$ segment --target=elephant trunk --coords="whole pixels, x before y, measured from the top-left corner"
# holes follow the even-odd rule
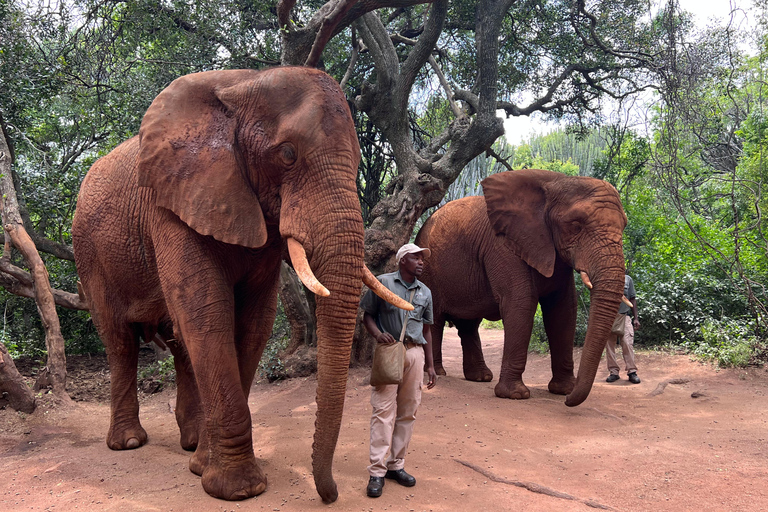
[[[338,493],[332,474],[333,457],[340,429],[345,397],[351,349],[360,294],[363,263],[362,236],[358,242],[354,244],[359,249],[350,253],[349,241],[333,243],[325,250],[332,254],[332,262],[316,271],[320,280],[328,287],[331,294],[327,297],[317,296],[317,325],[318,353],[317,392],[316,396],[317,408],[312,458],[314,478],[317,491],[326,504],[336,500]],[[322,258],[322,253],[315,256]]]
[[[593,284],[591,292],[591,301],[587,332],[581,357],[577,378],[573,390],[566,398],[565,405],[570,406],[576,406],[582,403],[590,393],[597,371],[603,351],[610,336],[611,327],[618,311],[624,285],[624,269],[620,267],[601,268],[597,265],[592,265],[588,274]],[[623,252],[619,259],[623,264]]]
[[[341,154],[335,155],[322,154],[314,159],[316,182],[304,185],[310,189],[327,191],[324,195],[307,198],[285,186],[280,224],[281,234],[295,247],[292,237],[302,245],[311,271],[302,277],[303,282],[314,281],[316,300],[318,362],[316,399],[317,407],[313,448],[313,472],[317,492],[325,503],[335,502],[339,494],[332,473],[333,458],[341,424],[352,343],[361,291],[364,262],[363,223],[354,183],[355,162]],[[294,247],[290,257],[304,256],[304,252]]]

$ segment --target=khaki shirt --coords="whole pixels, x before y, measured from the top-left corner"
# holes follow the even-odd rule
[[[361,301],[361,309],[372,316],[381,331],[390,333],[395,339],[399,340],[403,320],[407,313],[409,318],[406,329],[406,338],[417,344],[426,344],[426,340],[423,335],[423,324],[433,324],[433,308],[431,291],[426,285],[417,279],[409,284],[404,281],[399,271],[380,275],[378,279],[384,286],[408,302],[412,289],[416,289],[412,302],[415,310],[408,312],[400,309],[383,300],[369,289]]]

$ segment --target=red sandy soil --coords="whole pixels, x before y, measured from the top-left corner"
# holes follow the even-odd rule
[[[173,412],[174,389],[142,397],[141,420],[150,436],[149,444],[137,450],[112,452],[105,445],[109,409],[106,365],[95,372],[70,372],[72,381],[96,380],[98,392],[84,393],[72,408],[53,408],[43,399],[35,414],[23,415],[8,409],[0,411],[0,510],[219,511],[451,511],[460,510],[583,511],[599,509],[630,511],[768,510],[768,370],[755,368],[718,370],[680,355],[642,351],[636,355],[642,384],[632,385],[626,379],[608,385],[603,362],[589,398],[580,407],[566,408],[563,397],[548,393],[549,356],[530,354],[524,379],[532,391],[529,401],[498,400],[493,393],[494,382],[476,383],[463,380],[456,330],[450,330],[443,361],[449,376],[440,378],[436,388],[425,392],[405,467],[419,482],[411,489],[387,480],[382,498],[366,498],[370,390],[365,368],[350,371],[344,417],[333,469],[340,493],[338,502],[324,506],[315,491],[311,473],[311,448],[316,406],[314,377],[255,383],[250,395],[255,453],[270,482],[263,495],[237,503],[213,499],[202,490],[199,478],[187,470],[189,454],[180,448]],[[482,335],[488,366],[498,374],[502,347],[501,331],[483,331]]]

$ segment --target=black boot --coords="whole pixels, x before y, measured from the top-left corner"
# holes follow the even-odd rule
[[[380,497],[382,493],[385,482],[383,477],[370,476],[369,481],[367,487],[367,496],[372,497]]]
[[[385,475],[385,478],[392,479],[396,481],[401,485],[408,487],[415,486],[416,480],[413,476],[409,474],[403,469],[397,470],[388,470]]]

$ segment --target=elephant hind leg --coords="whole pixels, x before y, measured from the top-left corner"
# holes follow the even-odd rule
[[[200,407],[200,399],[190,359],[182,341],[177,339],[167,342],[174,357],[174,365],[176,373],[176,385],[177,391],[175,415],[180,432],[180,443],[183,450],[194,451],[198,446],[199,440],[205,436],[204,428],[205,422],[203,413]],[[199,471],[198,475],[202,473],[202,467]]]
[[[493,373],[487,366],[484,360],[481,343],[478,330],[482,319],[461,320],[458,319],[454,321],[461,341],[463,356],[463,371],[466,380],[478,382],[490,382],[493,378]]]
[[[148,438],[147,433],[141,425],[139,419],[139,406],[137,392],[137,375],[139,344],[139,331],[127,323],[122,327],[100,324],[100,334],[106,345],[110,372],[111,416],[110,425],[107,437],[107,444],[110,449],[115,450],[135,449],[145,444]]]

